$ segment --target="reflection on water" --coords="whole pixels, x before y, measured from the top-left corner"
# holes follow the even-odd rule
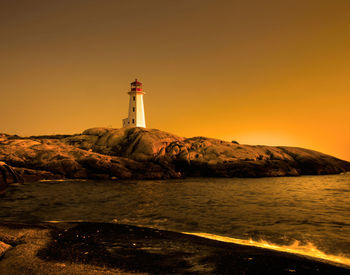
[[[281,246],[291,245],[295,240],[299,240],[301,246],[311,242],[322,251],[336,255],[341,254],[350,257],[350,173],[341,175],[292,177],[248,179],[200,178],[181,180],[141,181],[57,181],[33,183],[22,186],[11,187],[6,195],[0,199],[0,219],[8,221],[45,221],[56,220],[63,221],[80,220],[104,222],[117,222],[185,232],[203,232],[240,239],[264,240]]]

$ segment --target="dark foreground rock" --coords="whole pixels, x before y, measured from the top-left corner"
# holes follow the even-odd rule
[[[3,194],[8,186],[13,183],[21,183],[23,182],[23,178],[10,166],[5,163],[6,162],[0,161],[0,194]]]
[[[22,177],[27,181],[33,181],[43,179],[76,178],[113,179],[149,179],[176,178],[188,176],[215,177],[260,177],[310,175],[335,174],[350,171],[350,163],[325,154],[304,148],[242,145],[237,143],[202,137],[184,138],[155,129],[131,128],[112,129],[108,128],[94,128],[77,135],[60,135],[23,138],[17,136],[1,135],[0,140],[0,161],[4,161],[9,165]]]
[[[116,224],[86,223],[67,223],[34,225],[8,224],[1,223],[0,228],[0,241],[6,245],[6,250],[0,261],[0,274],[127,274],[131,273],[150,274],[292,274],[349,274],[350,270],[344,267],[332,265],[309,258],[265,249],[220,242],[174,232]]]

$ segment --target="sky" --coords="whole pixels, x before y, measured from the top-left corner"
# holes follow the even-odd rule
[[[285,145],[309,148],[350,161],[350,1],[346,0],[270,0],[127,0],[123,1],[113,0],[33,0],[29,1],[0,0],[0,132],[25,136],[51,134],[74,134],[93,127],[121,127],[123,118],[127,117],[129,84],[136,78],[142,81],[145,93],[144,100],[147,126],[186,137],[203,136],[237,141],[243,144]]]

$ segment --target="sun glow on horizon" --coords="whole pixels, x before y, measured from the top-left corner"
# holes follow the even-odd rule
[[[222,139],[230,141],[235,140],[241,144],[257,145],[280,146],[297,146],[300,142],[297,137],[286,134],[282,132],[276,131],[252,131],[250,132],[248,131],[244,133],[238,133],[233,137],[227,136]]]
[[[344,35],[350,30],[350,1],[301,1],[226,1],[218,2],[206,0],[146,2],[141,0],[117,2],[100,0],[99,5],[84,1],[49,1],[39,0],[32,4],[22,1],[0,1],[0,31],[2,35],[0,46],[0,68],[1,108],[0,132],[25,136],[36,135],[78,133],[86,129],[102,125],[119,128],[127,112],[129,82],[136,77],[142,79],[147,94],[144,99],[146,126],[189,137],[198,135],[253,144],[286,145],[310,148],[350,161],[350,110],[348,106],[350,101],[350,66],[350,36]],[[137,16],[138,20],[127,20],[131,14]]]

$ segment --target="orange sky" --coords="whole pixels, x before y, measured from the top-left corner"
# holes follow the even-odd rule
[[[350,15],[350,0],[241,1],[199,0],[153,0],[135,1],[90,0],[24,1],[0,1],[0,82],[1,102],[0,132],[23,135],[78,133],[90,127],[103,126],[121,127],[121,120],[127,116],[129,83],[136,77],[144,83],[147,126],[188,137],[201,135],[252,144],[285,145],[305,147],[350,160]]]

